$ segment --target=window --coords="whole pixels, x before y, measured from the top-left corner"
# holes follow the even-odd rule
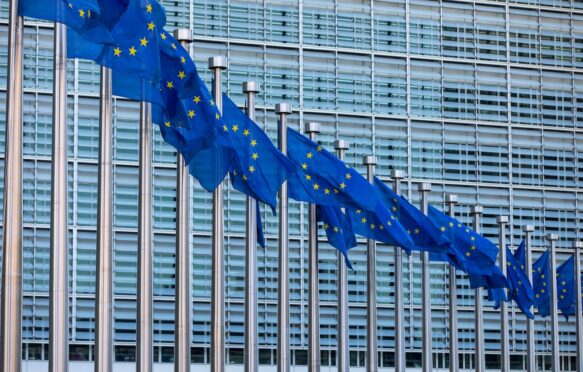
[[[410,50],[412,54],[433,55],[439,55],[441,50],[440,22],[439,20],[441,12],[440,8],[436,6],[434,1],[421,0],[410,4]]]
[[[395,53],[404,53],[406,50],[406,25],[405,8],[403,3],[395,1],[374,1],[374,46],[375,50]]]
[[[439,63],[435,62],[411,60],[410,84],[411,116],[439,117],[441,114],[442,98],[441,67]]]
[[[375,58],[374,85],[375,101],[374,108],[376,113],[399,115],[405,115],[407,110],[406,64],[405,59],[393,59],[378,57]]]
[[[538,64],[540,60],[539,50],[540,46],[538,27],[538,16],[536,11],[515,8],[511,8],[510,13],[510,58],[511,62]]]

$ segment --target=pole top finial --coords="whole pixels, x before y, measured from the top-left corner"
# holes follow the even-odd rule
[[[347,150],[349,149],[349,145],[348,141],[344,140],[337,140],[334,142],[334,146],[335,150]]]
[[[193,41],[193,37],[192,32],[190,29],[186,28],[178,28],[180,29],[175,29],[173,33],[174,38],[181,42],[191,43]]]
[[[222,56],[213,56],[215,57],[210,57],[208,60],[209,69],[226,69],[227,67],[227,61],[226,57]]]
[[[535,227],[532,225],[526,225],[523,227],[523,231],[526,232],[533,232],[535,231]]]
[[[287,103],[279,103],[275,105],[275,113],[279,115],[280,114],[291,114],[292,112],[292,105]]]
[[[423,192],[427,192],[431,191],[431,183],[423,182],[425,183],[420,183],[418,186],[418,191]]]
[[[458,195],[454,194],[446,194],[445,199],[446,203],[449,204],[456,204],[458,201]]]
[[[242,89],[243,93],[258,93],[260,90],[260,85],[258,82],[254,81],[247,81],[242,84]]]
[[[551,233],[547,234],[547,239],[550,241],[557,241],[559,238],[558,234],[554,233]]]
[[[373,166],[377,164],[377,160],[375,156],[371,155],[367,155],[363,157],[363,164],[367,166]]]
[[[475,205],[471,207],[471,214],[483,214],[483,206],[479,205]]]
[[[391,173],[391,178],[394,179],[401,179],[405,178],[405,172],[402,170],[393,170]]]
[[[505,224],[509,222],[509,217],[504,215],[502,215],[497,217],[497,223],[500,224],[504,223]]]
[[[313,133],[316,134],[320,133],[321,131],[321,127],[320,123],[314,122],[307,122],[304,127],[304,131],[309,134]]]

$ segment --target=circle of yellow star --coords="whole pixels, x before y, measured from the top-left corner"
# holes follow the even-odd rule
[[[149,23],[148,24],[148,30],[154,30],[155,26],[156,25],[152,22],[151,22]]]
[[[343,183],[341,183],[340,186],[341,189],[345,189],[346,185]]]
[[[308,167],[309,166],[305,163],[304,163],[300,166],[302,166],[302,169],[306,170]]]
[[[153,8],[151,4],[147,4],[146,9],[147,13],[151,13]]]
[[[191,118],[191,119],[195,116],[195,112],[194,110],[190,110],[188,113],[189,118]]]
[[[308,159],[311,159],[313,156],[314,155],[310,152],[308,152],[306,156],[307,156]]]
[[[133,45],[130,49],[129,47],[129,52],[131,56],[135,56],[137,51],[134,47]]]
[[[255,170],[255,167],[251,165],[249,168],[249,170],[252,174]]]
[[[119,56],[121,55],[122,51],[119,47],[117,47],[113,50],[114,52],[114,56],[120,57]]]
[[[362,223],[366,223],[367,221],[367,220],[364,216],[361,220]]]
[[[252,158],[254,159],[252,160],[257,160],[259,157],[258,153],[253,153]]]
[[[184,71],[179,71],[178,76],[181,80],[185,78],[185,76],[186,76]]]
[[[200,96],[195,96],[193,99],[193,100],[196,104],[200,103],[201,99],[200,100]]]
[[[168,81],[166,85],[168,89],[172,89],[174,86],[172,81]]]
[[[140,45],[144,47],[146,47],[149,41],[148,41],[146,37],[145,37],[141,39],[140,40]]]
[[[257,145],[257,141],[256,140],[252,140],[251,142],[251,146],[254,147]]]
[[[250,131],[247,129],[245,129],[243,133],[245,136],[249,136],[250,135]]]
[[[232,130],[233,132],[237,132],[239,128],[238,129],[238,124],[237,126],[236,124],[232,126]]]
[[[85,14],[85,11],[81,9],[79,11],[79,16],[82,18],[84,18]]]
[[[315,183],[313,186],[314,190],[319,190],[319,186],[320,187],[318,183]]]

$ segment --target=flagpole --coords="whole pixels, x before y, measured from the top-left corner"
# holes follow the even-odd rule
[[[484,347],[483,313],[483,304],[482,289],[479,287],[475,289],[475,305],[474,303],[475,312],[475,372],[482,372],[485,370]],[[474,205],[471,210],[471,214],[473,215],[474,229],[475,233],[480,233],[481,227],[481,216],[483,213],[483,207],[479,205]]]
[[[458,333],[457,294],[456,269],[453,265],[449,265],[449,347],[450,351],[449,358],[450,363],[449,370],[451,372],[458,372],[459,368],[458,343]],[[449,216],[455,219],[455,206],[458,201],[458,196],[454,194],[446,194],[446,202],[449,207]]]
[[[573,244],[573,248],[575,252],[575,284],[576,292],[575,290],[576,314],[576,326],[577,330],[576,334],[577,340],[576,344],[577,350],[577,372],[583,372],[583,305],[581,300],[579,300],[583,295],[583,291],[581,281],[581,252],[583,249],[583,241],[575,241]]]
[[[98,184],[97,251],[97,260],[95,312],[95,357],[94,368],[95,372],[111,372],[113,367],[113,271],[113,240],[112,236],[113,200],[113,176],[112,153],[113,136],[111,111],[112,99],[112,72],[109,68],[101,67],[100,102],[100,110]]]
[[[535,328],[534,319],[527,318],[527,372],[536,372],[536,361],[535,338]],[[525,256],[526,270],[530,284],[533,283],[532,266],[532,258],[531,235],[534,230],[534,225],[527,225],[522,228],[525,235]]]
[[[421,252],[422,272],[422,297],[423,317],[422,321],[423,335],[423,345],[422,368],[423,372],[428,372],[432,370],[432,351],[431,306],[430,283],[430,270],[429,253],[425,251],[426,252]],[[431,183],[422,183],[417,187],[421,195],[421,209],[424,215],[428,215],[428,192],[431,191]]]
[[[223,372],[225,365],[225,307],[224,300],[225,296],[224,291],[225,284],[224,241],[224,210],[223,212],[224,187],[222,181],[213,192],[213,222],[212,245],[212,280],[211,284],[212,288],[211,301],[211,372]],[[221,56],[215,56],[208,59],[209,69],[213,70],[213,93],[216,106],[219,111],[222,111],[222,70],[227,69],[227,62],[225,57]]]
[[[309,295],[308,310],[309,314],[308,327],[308,372],[319,372],[321,364],[320,346],[319,343],[320,339],[319,320],[319,290],[318,267],[318,251],[316,211],[316,204],[310,204],[308,217],[309,223]],[[320,131],[320,123],[309,122],[305,126],[305,133],[307,133],[312,141],[316,141],[316,136]]]
[[[552,371],[559,371],[560,367],[559,352],[559,330],[557,305],[558,299],[557,291],[556,268],[556,242],[558,239],[558,235],[553,233],[547,234],[547,239],[550,243],[550,262],[551,300],[551,344],[552,348],[551,353]],[[580,299],[576,299],[577,303],[581,301]],[[575,280],[580,279],[581,278],[576,278]]]
[[[245,372],[257,372],[258,368],[258,352],[257,331],[257,307],[258,305],[257,294],[257,201],[253,198],[247,196],[246,201],[246,254],[245,297],[245,349],[244,358]],[[247,115],[251,120],[255,120],[255,96],[260,90],[259,83],[253,81],[243,82],[243,91],[247,96]]]
[[[369,238],[367,241],[367,325],[367,360],[366,362],[367,372],[373,372],[378,370],[378,348],[377,325],[377,316],[376,263],[376,244],[374,240]],[[376,156],[364,156],[363,163],[367,169],[367,178],[370,183],[374,182],[374,168],[377,163]]]
[[[68,282],[68,258],[67,181],[67,76],[67,26],[55,22],[54,29],[54,70],[52,152],[51,197],[50,272],[49,323],[49,372],[63,372],[68,370],[69,309]]]
[[[142,372],[151,372],[153,368],[153,281],[152,216],[152,128],[151,104],[146,102],[140,102],[139,153],[139,207],[138,242],[138,274],[137,313],[137,345],[136,370]]]
[[[395,263],[395,319],[395,372],[404,372],[406,367],[406,360],[404,336],[404,304],[403,281],[402,247],[395,246]],[[404,177],[404,172],[401,170],[393,170],[391,176],[394,181],[394,190],[397,195],[401,195],[402,191],[401,182]]]
[[[505,301],[501,301],[500,308],[500,317],[501,325],[500,329],[501,333],[501,372],[510,372],[510,357],[509,344],[510,346],[508,323],[508,303]],[[506,243],[506,225],[508,224],[509,220],[508,216],[498,216],[497,221],[499,228],[499,244],[500,254],[499,259],[500,267],[505,277],[507,277],[507,266]]]
[[[6,110],[5,157],[4,182],[3,239],[1,301],[1,309],[0,370],[8,372],[21,372],[22,356],[22,223],[22,132],[23,128],[22,95],[22,86],[23,70],[22,66],[23,50],[23,18],[18,15],[19,0],[10,0],[9,21],[7,86]]]
[[[337,296],[338,306],[338,321],[337,325],[338,329],[337,356],[339,372],[348,372],[350,368],[350,355],[349,332],[349,307],[347,269],[343,254],[339,250],[337,253],[338,258],[337,267],[338,273],[337,284],[338,298]],[[340,160],[344,162],[345,156],[345,152],[349,149],[349,145],[348,141],[342,140],[336,140],[334,146]]]
[[[175,298],[175,323],[174,372],[189,372],[191,364],[191,305],[192,301],[191,286],[191,242],[190,209],[191,195],[190,190],[191,186],[188,168],[181,153],[177,152],[176,157],[177,187],[176,196],[176,240],[175,261],[176,275]],[[192,32],[186,28],[174,30],[174,36],[187,51],[188,45],[192,40]]]
[[[289,262],[288,239],[288,185],[286,180],[280,187],[279,196],[279,252],[278,271],[279,275],[278,286],[278,329],[277,372],[289,372],[290,368],[290,356],[289,333],[290,317],[289,304]],[[278,146],[283,155],[287,156],[287,115],[292,113],[291,105],[284,103],[280,103],[275,106],[275,113],[279,115],[278,136]]]

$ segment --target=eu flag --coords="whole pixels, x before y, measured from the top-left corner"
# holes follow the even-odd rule
[[[497,265],[493,265],[489,274],[479,274],[471,272],[468,272],[469,279],[471,288],[483,288],[488,290],[488,300],[497,302],[508,300],[506,293],[506,289],[510,287],[507,279],[501,270]]]
[[[85,40],[97,43],[113,43],[113,38],[107,26],[114,15],[118,16],[125,10],[125,6],[121,0],[21,0],[19,6],[19,14],[23,16],[61,23],[67,25],[72,30],[82,35]],[[108,6],[108,10],[101,7]]]
[[[562,315],[568,320],[568,316],[576,314],[576,298],[577,298],[575,290],[575,264],[574,255],[571,255],[571,257],[557,268],[557,289],[558,309],[561,310]]]
[[[353,269],[352,265],[348,257],[348,250],[358,245],[352,227],[350,220],[345,215],[340,208],[327,206],[317,206],[317,221],[321,222],[327,236],[328,242],[340,252],[344,256],[345,262],[348,268]]]
[[[397,194],[386,185],[379,179],[375,176],[374,185],[384,203],[391,211],[401,225],[405,228],[415,244],[415,249],[421,251],[437,252],[438,253],[447,251],[449,240],[442,232],[433,225],[427,216],[414,206],[405,198]]]
[[[519,264],[520,269],[526,273],[526,253],[525,242],[523,239],[517,248],[514,252],[513,256],[515,261]]]
[[[413,242],[400,225],[392,222],[391,214],[383,204],[379,195],[371,184],[357,172],[325,149],[293,129],[288,128],[288,157],[293,164],[294,170],[288,180],[290,197],[295,200],[324,206],[345,207],[349,215],[353,211],[360,210],[364,213],[374,213],[378,219],[378,225],[383,227],[392,237],[395,243],[407,250],[412,250]],[[353,225],[354,230],[358,235],[358,228]]]
[[[262,221],[260,208],[259,203],[256,203],[257,226],[257,242],[260,247],[265,248],[266,245],[264,233]]]
[[[551,303],[550,295],[550,252],[547,250],[536,260],[532,267],[533,279],[534,302],[534,306],[538,308],[539,313],[541,317],[547,317],[550,313],[550,301]]]
[[[230,175],[234,188],[257,200],[269,205],[275,213],[277,202],[277,193],[282,183],[286,180],[293,169],[293,165],[274,145],[262,129],[254,122],[224,94],[223,99],[223,118],[225,123],[219,132],[222,141],[233,149],[233,166]]]
[[[531,310],[534,302],[534,291],[526,273],[520,263],[516,258],[517,253],[520,253],[518,248],[513,255],[509,248],[506,248],[507,252],[507,275],[509,283],[509,300],[513,300],[522,312],[529,318],[534,319],[534,316]]]

